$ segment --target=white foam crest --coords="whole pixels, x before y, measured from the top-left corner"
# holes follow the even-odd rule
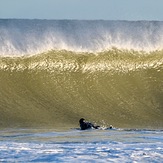
[[[49,51],[50,50],[64,50],[80,52],[96,52],[108,50],[114,47],[121,49],[133,50],[142,51],[148,51],[163,50],[163,22],[151,21],[102,21],[98,20],[92,21],[66,20],[11,20],[0,19],[0,55],[7,55],[11,56],[16,55],[29,55],[36,54]]]

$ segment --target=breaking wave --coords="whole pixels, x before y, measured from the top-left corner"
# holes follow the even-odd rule
[[[63,50],[81,52],[97,52],[110,50],[114,47],[118,49],[132,50],[141,51],[148,51],[163,50],[163,22],[155,21],[115,21],[93,20],[89,21],[83,20],[84,21],[78,20],[28,20],[0,19],[0,55],[6,55],[10,56],[17,55],[31,55],[38,54],[52,50]]]
[[[68,126],[77,127],[78,121],[81,117],[94,121],[106,126],[111,124],[117,127],[142,128],[163,128],[163,81],[163,22],[147,21],[130,22],[128,21],[91,21],[66,20],[10,20],[0,20],[0,105],[0,126],[10,127],[11,126]]]

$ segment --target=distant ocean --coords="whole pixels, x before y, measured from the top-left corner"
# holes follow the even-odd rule
[[[68,161],[95,162],[96,158],[99,162],[111,161],[109,162],[116,162],[122,159],[125,162],[146,162],[150,161],[159,162],[163,159],[163,55],[163,22],[159,21],[121,21],[87,20],[34,20],[12,19],[0,19],[0,129],[0,161],[13,162],[17,161],[24,162],[40,162],[59,161],[64,162]],[[81,117],[101,125],[102,129],[98,130],[80,131],[78,122]],[[106,129],[109,125],[113,125],[116,129],[112,130]]]

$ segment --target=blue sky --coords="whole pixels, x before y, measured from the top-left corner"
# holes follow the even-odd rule
[[[119,20],[158,20],[163,21],[163,0],[0,0],[0,18],[21,18],[36,19],[34,18],[41,19],[92,19]]]

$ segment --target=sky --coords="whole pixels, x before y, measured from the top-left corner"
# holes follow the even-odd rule
[[[95,20],[99,19],[108,20],[156,20],[163,21],[163,0],[0,0],[0,18],[34,19],[68,19],[91,20]]]

